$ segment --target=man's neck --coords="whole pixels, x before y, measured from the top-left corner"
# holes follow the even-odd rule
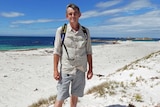
[[[74,29],[76,31],[80,30],[79,29],[79,23],[75,24],[70,24],[73,30]]]

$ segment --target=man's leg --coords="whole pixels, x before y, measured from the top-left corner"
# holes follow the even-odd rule
[[[76,107],[78,101],[78,97],[73,95],[71,95],[70,100],[70,106],[72,107]]]
[[[78,101],[78,97],[82,97],[84,93],[85,81],[85,72],[79,71],[77,71],[75,76],[72,81],[71,86],[71,98],[70,96],[71,100],[70,98],[71,102],[70,100],[71,107],[76,107]]]
[[[63,104],[65,99],[69,97],[69,91],[70,81],[72,80],[72,76],[69,76],[71,75],[61,73],[61,80],[58,81],[57,88],[57,92],[58,90],[56,101],[54,107],[62,107]]]
[[[60,101],[56,100],[54,107],[62,107],[64,101]]]

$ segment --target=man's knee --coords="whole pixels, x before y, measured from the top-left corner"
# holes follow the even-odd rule
[[[77,96],[73,96],[72,94],[71,99],[71,107],[76,107],[78,101],[78,97]]]
[[[56,100],[54,107],[62,107],[64,101],[60,101]]]

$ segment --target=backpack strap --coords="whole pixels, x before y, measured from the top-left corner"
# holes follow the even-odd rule
[[[67,28],[67,24],[66,23],[62,26],[61,35],[61,40],[62,38],[61,47],[63,45],[66,51],[68,58],[69,59],[70,59],[67,49],[67,48],[64,43],[65,36]],[[85,36],[86,36],[86,41],[88,38],[86,28],[83,26],[82,25],[82,30]]]
[[[61,35],[62,40],[61,47],[64,43],[64,41],[67,28],[67,24],[66,23],[62,26]]]
[[[82,30],[86,37],[86,41],[88,38],[88,37],[86,29],[83,25],[82,27]]]
[[[69,55],[66,47],[64,43],[65,36],[67,28],[67,24],[66,23],[62,26],[61,35],[61,40],[62,38],[61,46],[62,48],[62,44],[63,45],[66,51],[68,57],[69,59]]]
[[[61,45],[64,45],[64,41],[67,28],[67,24],[65,23],[62,27],[61,33],[62,43]],[[88,38],[86,28],[83,26],[82,25],[82,30],[86,37],[86,41]]]

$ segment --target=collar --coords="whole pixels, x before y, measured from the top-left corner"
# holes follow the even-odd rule
[[[71,32],[69,31],[74,31],[74,28],[73,30],[70,24],[71,23],[68,23],[67,26],[68,31]],[[79,23],[79,30],[78,31],[82,29],[81,25]]]

